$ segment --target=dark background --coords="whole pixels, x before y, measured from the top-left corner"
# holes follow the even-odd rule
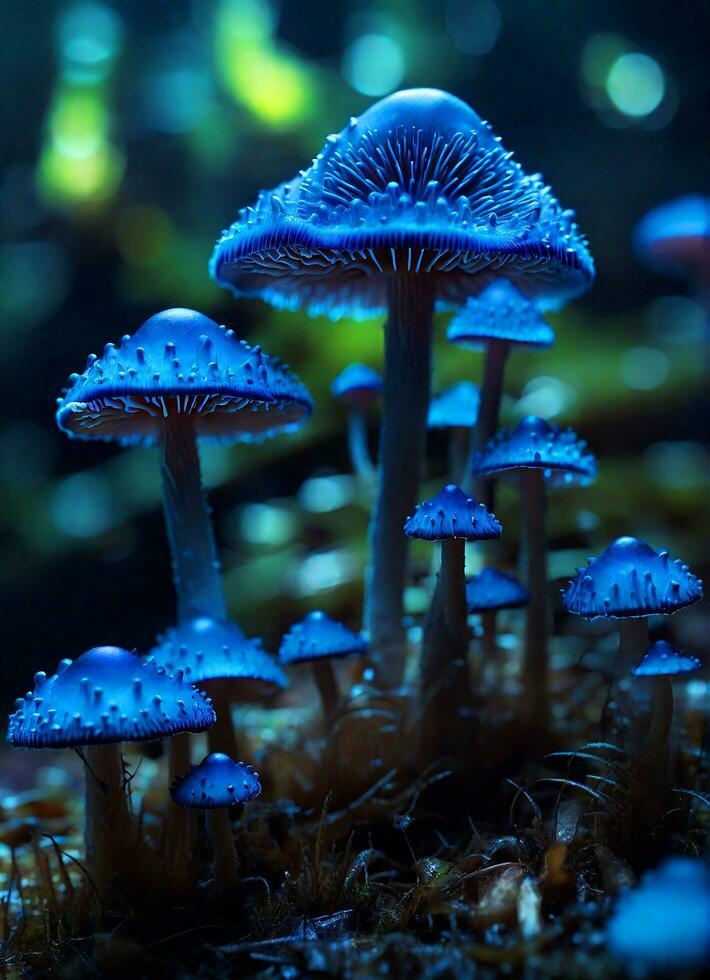
[[[557,494],[551,501],[552,574],[563,581],[583,554],[594,554],[618,533],[635,533],[679,555],[701,574],[708,561],[707,376],[703,370],[702,317],[684,282],[644,270],[632,250],[631,229],[648,208],[677,194],[707,190],[707,6],[699,2],[461,0],[266,4],[263,0],[116,2],[112,5],[6,0],[0,5],[1,143],[0,337],[4,407],[0,420],[0,481],[2,485],[2,701],[8,704],[27,687],[33,672],[102,642],[145,649],[174,613],[155,452],[69,442],[53,425],[53,404],[67,375],[160,307],[195,306],[285,359],[307,382],[318,402],[314,420],[299,436],[205,453],[205,461],[231,609],[247,631],[274,649],[281,631],[306,609],[321,605],[357,623],[367,510],[349,482],[343,413],[327,394],[332,376],[353,358],[380,365],[379,324],[331,323],[235,300],[209,282],[207,264],[214,239],[259,189],[291,176],[319,150],[326,136],[391,88],[424,85],[446,88],[473,104],[527,169],[542,171],[564,205],[575,209],[598,265],[594,290],[552,319],[560,340],[551,352],[517,355],[510,364],[509,393],[528,410],[574,426],[599,455],[600,479],[588,490]],[[655,101],[634,74],[608,88],[617,59],[637,52],[652,58],[663,82],[656,107],[635,116],[623,110]],[[446,349],[443,317],[437,331],[434,389],[464,377],[480,379],[481,356]],[[508,558],[516,557],[515,495],[504,491],[499,502]],[[684,642],[700,652],[708,632],[701,606],[684,620]],[[445,441],[432,435],[429,478],[440,485],[445,468]],[[428,551],[416,552],[425,569]]]

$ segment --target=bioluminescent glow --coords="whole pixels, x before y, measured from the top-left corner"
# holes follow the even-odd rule
[[[372,33],[360,36],[351,42],[344,55],[343,62],[343,69],[346,79],[355,90],[365,95],[375,96],[387,94],[399,86],[405,73],[405,58],[400,44],[392,36]]]

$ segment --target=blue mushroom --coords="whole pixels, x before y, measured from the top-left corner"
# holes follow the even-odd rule
[[[86,787],[85,816],[86,855],[97,887],[102,891],[128,872],[139,848],[139,834],[129,811],[120,745],[123,741],[142,741],[187,732],[201,732],[215,723],[215,713],[208,698],[185,680],[180,670],[170,673],[125,650],[115,647],[97,647],[84,653],[75,660],[62,660],[53,676],[40,672],[35,675],[34,688],[16,702],[16,710],[10,717],[8,740],[16,747],[39,748],[76,748],[85,762]]]
[[[192,310],[176,309],[160,312],[145,322],[133,336],[125,336],[118,347],[108,343],[101,358],[90,355],[84,374],[70,376],[70,388],[59,401],[56,421],[63,430],[77,438],[160,445],[164,511],[171,550],[180,626],[202,617],[226,621],[226,608],[214,535],[201,482],[197,439],[219,442],[259,441],[280,431],[292,431],[309,418],[313,403],[307,390],[285,365],[237,339],[233,331]],[[212,748],[231,747],[228,699],[222,691],[215,691],[215,706],[220,723],[211,737]]]
[[[233,888],[238,882],[238,859],[229,814],[243,808],[244,804],[260,795],[261,787],[258,775],[252,766],[234,761],[225,753],[212,753],[173,782],[170,788],[170,795],[175,805],[206,811],[208,832],[212,849],[214,885],[221,891]]]
[[[510,279],[542,304],[556,306],[590,286],[594,264],[570,211],[563,210],[539,176],[525,174],[470,106],[445,92],[420,88],[389,95],[328,140],[309,168],[273,190],[262,192],[254,206],[243,210],[217,243],[209,268],[214,279],[238,295],[258,296],[276,306],[339,318],[348,315],[360,318],[387,313],[379,491],[371,526],[372,567],[367,579],[366,616],[379,683],[396,686],[402,676],[406,646],[401,614],[407,550],[400,526],[416,500],[424,452],[430,381],[432,318],[434,307],[457,307],[496,278]]]
[[[361,634],[354,632],[322,611],[312,611],[292,627],[283,637],[279,651],[279,661],[284,667],[302,663],[311,663],[315,681],[319,691],[326,719],[332,719],[339,703],[339,692],[331,660],[354,655],[364,655],[367,651],[367,643]]]
[[[509,472],[521,477],[521,496],[527,545],[529,603],[523,673],[526,710],[530,720],[540,727],[545,725],[549,710],[548,699],[548,647],[547,542],[545,523],[546,499],[545,483],[564,486],[589,483],[596,475],[595,459],[572,430],[563,430],[534,415],[523,419],[513,431],[504,430],[495,435],[484,447],[473,456],[472,471],[475,476],[490,476]]]
[[[619,619],[620,644],[617,673],[622,675],[641,662],[648,646],[648,615],[669,615],[700,600],[703,594],[702,583],[681,560],[670,558],[667,551],[657,552],[645,542],[630,536],[616,538],[598,557],[589,559],[587,566],[576,569],[576,574],[563,593],[563,605],[568,612],[590,619],[600,618]]]
[[[529,602],[529,593],[516,578],[493,567],[487,567],[477,574],[469,578],[466,583],[466,593],[467,609],[469,614],[480,614],[483,630],[483,649],[487,660],[493,660],[497,649],[496,637],[497,615],[500,610],[523,607]]]
[[[666,975],[678,975],[678,971],[697,970],[710,967],[710,872],[705,862],[688,858],[674,858],[664,862],[659,868],[644,875],[638,887],[621,895],[607,925],[607,944],[611,954],[633,970],[661,971]]]
[[[367,437],[367,409],[381,399],[383,385],[381,376],[373,369],[363,364],[354,363],[347,366],[334,380],[331,386],[332,396],[348,406],[348,447],[353,468],[368,489],[375,479],[375,466],[369,451]]]
[[[454,344],[475,349],[486,348],[481,408],[474,433],[473,450],[479,450],[493,436],[498,426],[505,365],[511,348],[522,347],[546,348],[554,343],[554,332],[544,319],[539,307],[508,281],[502,280],[486,287],[479,296],[470,298],[452,319],[447,332],[447,339]],[[489,503],[493,500],[490,488],[486,497]],[[479,495],[485,489],[481,485]]]
[[[477,420],[480,403],[480,397],[478,387],[470,381],[463,381],[448,388],[432,399],[429,409],[428,422],[429,429],[449,429],[449,472],[452,479],[458,481],[464,478],[469,449],[470,437]]]
[[[701,278],[707,274],[710,263],[710,199],[700,194],[688,194],[663,203],[655,207],[640,220],[634,231],[634,246],[641,260],[652,267],[665,271],[675,272],[692,279]]]
[[[424,626],[420,675],[420,695],[424,720],[422,728],[426,742],[425,751],[437,754],[454,749],[461,735],[460,724],[464,713],[470,709],[471,695],[467,661],[468,639],[465,579],[465,541],[497,540],[502,532],[501,523],[481,504],[477,504],[456,485],[447,485],[433,498],[421,504],[405,523],[404,532],[408,537],[441,542],[441,563],[436,586]]]

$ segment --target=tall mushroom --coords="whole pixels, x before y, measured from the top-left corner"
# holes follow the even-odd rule
[[[482,623],[482,646],[486,661],[493,661],[497,648],[496,633],[498,612],[507,609],[520,608],[526,606],[529,600],[529,592],[512,576],[492,567],[485,567],[482,571],[468,579],[466,583],[466,595],[468,614],[480,614]]]
[[[428,429],[447,429],[449,433],[449,458],[448,462],[449,478],[454,482],[460,482],[465,479],[469,453],[470,438],[478,416],[480,401],[479,391],[476,385],[468,381],[463,381],[446,389],[433,398],[429,406]]]
[[[139,876],[141,868],[140,835],[129,809],[120,743],[127,741],[140,742],[187,732],[200,732],[213,725],[216,717],[208,698],[185,680],[180,670],[172,674],[123,649],[108,646],[91,649],[74,660],[61,660],[55,675],[35,674],[34,689],[16,701],[16,711],[10,718],[8,739],[14,746],[32,748],[74,748],[80,751],[85,765],[86,788],[85,805],[85,836],[87,861],[100,896]]]
[[[485,348],[485,365],[480,408],[471,446],[471,452],[479,451],[498,429],[505,367],[511,349],[526,347],[545,348],[552,346],[555,339],[554,332],[544,319],[537,305],[528,299],[512,284],[504,280],[490,285],[477,297],[469,299],[453,318],[447,330],[447,339],[451,344],[474,349]],[[493,500],[491,484],[488,480],[489,485],[476,487],[476,494],[491,507]],[[473,491],[473,479],[469,467],[464,484],[467,490]]]
[[[426,739],[425,751],[437,754],[454,750],[460,735],[462,716],[472,707],[467,657],[469,641],[465,586],[465,542],[499,539],[503,529],[496,517],[463,493],[457,485],[450,484],[444,487],[437,495],[421,504],[403,525],[406,537],[441,542],[441,563],[436,585],[424,625],[420,674],[420,700],[423,719],[421,727]]]
[[[66,432],[75,438],[160,445],[164,511],[172,557],[179,626],[193,632],[190,622],[204,618],[224,624],[227,614],[213,529],[201,479],[197,442],[259,441],[281,431],[296,430],[310,415],[313,403],[307,390],[283,363],[238,339],[231,330],[192,310],[176,309],[160,312],[145,322],[133,336],[125,336],[118,347],[108,343],[101,358],[90,355],[84,374],[70,376],[70,388],[58,402],[57,423]],[[216,715],[222,716],[218,734],[228,737],[229,698],[221,685],[213,690]],[[182,753],[179,765],[189,764],[178,744],[173,749]],[[212,748],[225,747],[212,740]]]
[[[496,278],[510,279],[541,302],[555,304],[584,291],[593,279],[593,263],[571,213],[562,209],[540,177],[525,175],[473,109],[457,98],[435,89],[415,89],[389,95],[328,140],[309,168],[273,190],[261,192],[255,206],[241,211],[236,221],[219,239],[210,264],[212,277],[238,295],[258,296],[279,307],[338,318],[347,315],[363,318],[386,313],[383,412],[380,440],[378,495],[370,530],[371,557],[365,610],[377,683],[395,687],[402,679],[406,646],[402,620],[407,544],[400,527],[416,501],[424,451],[430,380],[433,307],[456,307]]]
[[[376,469],[369,451],[367,435],[367,409],[381,399],[382,381],[381,376],[373,369],[360,363],[351,363],[334,380],[331,386],[331,395],[348,407],[348,448],[353,469],[365,487],[369,489],[374,482]]]
[[[527,554],[527,585],[530,595],[528,610],[523,671],[524,706],[528,721],[541,731],[546,727],[549,709],[548,696],[548,632],[546,504],[546,483],[555,486],[585,485],[596,477],[596,461],[571,429],[563,430],[535,416],[528,416],[512,431],[502,430],[473,457],[472,472],[476,477],[511,472],[519,475]]]

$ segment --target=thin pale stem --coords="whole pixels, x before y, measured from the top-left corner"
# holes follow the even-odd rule
[[[207,825],[213,858],[213,882],[218,891],[228,890],[236,886],[239,880],[239,863],[233,834],[227,808],[218,808],[207,810]]]
[[[170,800],[168,804],[168,810],[164,833],[163,850],[172,890],[180,894],[186,891],[189,883],[190,858],[192,853],[192,833],[193,829],[192,812],[188,808],[177,805]],[[191,738],[188,732],[170,737],[168,742],[169,786],[178,778],[187,774],[191,766]]]
[[[319,692],[326,721],[330,721],[336,713],[340,696],[333,666],[330,660],[326,659],[314,660],[312,666],[314,679]]]
[[[403,523],[416,504],[425,450],[426,430],[430,391],[432,323],[434,303],[433,276],[401,274],[390,277],[389,316],[385,328],[385,370],[383,396],[383,413],[380,438],[378,493],[370,528],[371,566],[367,581],[366,622],[370,636],[370,659],[375,671],[375,681],[381,688],[396,687],[402,682],[406,655],[406,642],[402,619],[408,542],[402,531]]]
[[[506,341],[493,340],[488,343],[485,356],[484,375],[478,418],[472,435],[471,456],[485,445],[498,429],[505,368],[510,346]],[[471,472],[471,462],[467,467],[464,490],[487,504],[488,509],[494,508],[494,481],[489,478],[474,478]]]
[[[216,715],[216,722],[207,732],[209,752],[222,752],[234,760],[238,760],[238,744],[231,714],[231,699],[225,687],[226,681],[215,680],[207,683],[205,686],[212,699],[212,705]]]
[[[199,457],[193,420],[191,416],[172,411],[161,426],[161,469],[164,512],[172,557],[174,581],[178,602],[178,620],[182,622],[201,616],[209,616],[222,620],[226,618],[226,608],[211,518],[201,481]]]
[[[528,588],[530,597],[527,613],[525,643],[522,676],[526,717],[543,731],[547,726],[549,707],[548,617],[547,594],[547,545],[545,519],[546,508],[544,475],[541,469],[522,470],[521,481],[522,504],[526,543]]]
[[[86,799],[85,808],[85,830],[86,856],[96,888],[100,894],[115,885],[123,872],[128,872],[138,838],[138,832],[129,809],[120,743],[87,746],[84,751]]]
[[[368,445],[367,423],[365,410],[356,406],[350,409],[348,415],[348,441],[349,453],[352,467],[364,486],[369,490],[374,484],[376,473],[376,469],[371,456]]]

